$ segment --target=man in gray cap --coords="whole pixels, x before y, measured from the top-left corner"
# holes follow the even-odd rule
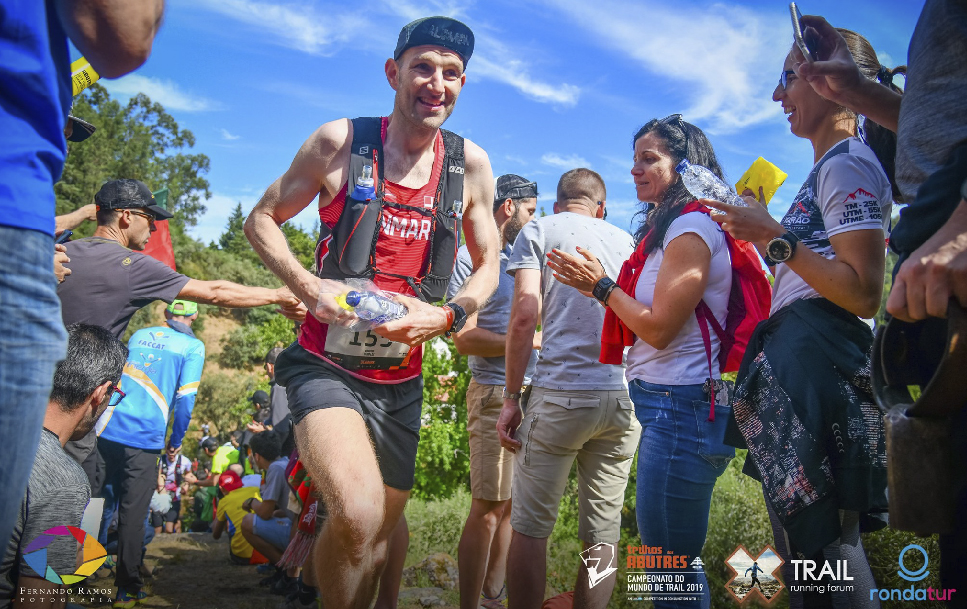
[[[141,253],[154,231],[156,221],[172,218],[172,214],[157,205],[149,188],[139,180],[121,179],[105,183],[95,196],[97,227],[92,237],[67,242],[68,267],[71,271],[70,280],[59,284],[57,292],[62,304],[63,324],[86,323],[105,327],[120,339],[124,334],[131,317],[139,310],[157,300],[168,302],[178,299],[224,307],[243,308],[274,304],[279,305],[288,316],[299,317],[303,307],[287,288],[250,287],[227,281],[201,281],[182,275],[161,262]],[[92,431],[82,440],[69,442],[65,449],[84,466],[96,497],[100,490],[95,453],[96,437]]]
[[[468,363],[472,376],[466,395],[470,456],[471,508],[462,534],[458,552],[461,609],[497,609],[505,598],[504,580],[511,533],[510,518],[511,485],[513,474],[513,454],[501,447],[496,429],[497,420],[503,405],[502,391],[505,384],[505,365],[504,354],[507,328],[514,294],[514,278],[505,273],[515,238],[534,216],[537,206],[537,184],[516,174],[505,174],[496,179],[493,215],[501,237],[500,276],[497,291],[453,338],[459,353],[469,356]],[[465,245],[458,252],[457,261],[448,289],[448,297],[456,296],[472,269],[472,259]],[[528,384],[536,362],[536,351],[532,351],[524,383]],[[540,346],[540,332],[534,338],[534,349]]]
[[[396,93],[392,115],[381,118],[340,119],[322,125],[307,140],[284,175],[270,186],[247,220],[244,231],[263,260],[313,312],[301,328],[299,341],[277,358],[276,381],[286,388],[301,458],[313,479],[318,481],[329,515],[315,545],[315,566],[324,607],[368,607],[379,577],[399,579],[407,535],[401,516],[414,481],[422,402],[422,343],[445,333],[456,333],[496,288],[499,268],[497,231],[492,217],[493,179],[488,156],[479,146],[439,127],[451,114],[466,79],[464,72],[473,50],[473,34],[466,25],[445,17],[430,17],[412,22],[401,31],[393,58],[385,61],[385,78]],[[407,306],[405,317],[367,330],[354,331],[344,327],[356,317],[339,306],[336,298],[347,293],[349,278],[367,278]],[[279,225],[310,205],[318,196],[321,231],[314,276],[290,253]],[[459,218],[473,267],[460,292],[441,308],[430,304],[444,298],[457,253]],[[385,570],[390,535],[395,542]]]

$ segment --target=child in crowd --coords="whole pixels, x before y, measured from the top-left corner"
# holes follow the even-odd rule
[[[221,474],[218,481],[218,509],[212,532],[213,538],[218,540],[226,529],[230,538],[229,558],[233,563],[242,565],[257,564],[265,561],[264,557],[254,552],[254,549],[241,533],[242,521],[247,513],[241,505],[251,498],[259,499],[259,488],[243,486],[241,478],[235,471],[230,470]]]

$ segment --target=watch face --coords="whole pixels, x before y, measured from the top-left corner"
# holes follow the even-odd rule
[[[790,244],[785,240],[781,238],[776,238],[769,242],[767,250],[769,257],[778,262],[782,262],[786,260],[791,256],[792,248]]]

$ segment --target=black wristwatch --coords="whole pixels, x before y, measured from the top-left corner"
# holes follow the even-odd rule
[[[611,293],[615,289],[616,285],[609,277],[605,276],[596,283],[592,291],[592,295],[605,306],[607,306],[607,301]]]
[[[464,308],[457,304],[451,302],[442,306],[445,308],[449,308],[454,314],[454,319],[446,333],[448,338],[454,333],[459,332],[465,325],[468,316]]]
[[[782,235],[773,239],[768,243],[766,252],[768,258],[776,264],[786,262],[792,258],[795,252],[799,239],[791,232],[787,232]]]

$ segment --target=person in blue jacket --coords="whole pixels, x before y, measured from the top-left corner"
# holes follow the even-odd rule
[[[159,471],[159,456],[166,447],[180,448],[191,418],[205,360],[205,345],[192,333],[191,326],[197,315],[197,303],[175,299],[165,310],[166,325],[141,329],[134,333],[128,343],[129,354],[120,383],[125,399],[107,410],[97,423],[98,449],[106,465],[105,483],[102,492],[105,499],[105,524],[109,522],[114,509],[118,511],[118,559],[116,581],[118,596],[113,607],[130,607],[145,596],[140,568],[145,519]],[[164,440],[171,418],[171,436]]]

